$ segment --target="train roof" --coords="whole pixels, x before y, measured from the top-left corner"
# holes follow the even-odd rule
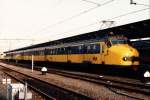
[[[128,38],[130,39],[135,38],[141,38],[150,36],[149,33],[150,35],[150,19],[146,19],[148,20],[145,20],[137,22],[124,25],[119,26],[106,29],[102,30],[95,31],[79,35],[74,36],[61,39],[52,41],[48,41],[48,42],[38,44],[30,46],[17,49],[4,52],[5,53],[13,52],[17,51],[30,49],[44,47],[54,45],[67,43],[86,40],[93,39],[97,39],[102,37],[106,35],[107,33],[112,32],[116,34],[117,35],[122,34]]]

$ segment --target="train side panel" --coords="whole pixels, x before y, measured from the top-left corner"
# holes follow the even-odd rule
[[[47,61],[54,62],[67,62],[67,55],[47,55],[46,57]]]
[[[68,57],[68,62],[73,63],[82,63],[84,58],[83,59],[83,54],[69,54]]]

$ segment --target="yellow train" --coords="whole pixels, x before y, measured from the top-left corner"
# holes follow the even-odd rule
[[[77,42],[71,43],[67,43],[56,45],[49,46],[43,47],[34,48],[22,50],[11,51],[5,52],[6,54],[6,59],[23,60],[31,60],[33,55],[34,57],[34,61],[47,61],[52,62],[79,63],[101,64],[106,65],[116,65],[122,67],[131,67],[134,69],[136,69],[139,64],[139,61],[135,61],[131,59],[138,56],[139,58],[139,54],[137,50],[131,46],[129,45],[128,40],[126,37],[122,36],[110,36],[102,39],[96,40],[88,40]]]
[[[111,66],[115,66],[121,68],[127,68],[132,69],[135,71],[141,70],[140,73],[144,77],[150,77],[150,74],[149,69],[140,66],[140,62],[136,59],[139,58],[139,52],[134,47],[130,45],[129,41],[126,37],[122,36],[107,36],[101,39],[94,39],[81,41],[59,44],[55,44],[48,46],[37,46],[32,47],[13,50],[5,52],[6,56],[5,55],[5,59],[9,60],[24,61],[31,61],[33,56],[34,60],[34,61],[38,61],[54,62],[56,63],[57,62],[63,63],[84,64],[84,63],[89,64],[98,65],[98,67],[101,67],[101,65],[107,65],[104,67]]]

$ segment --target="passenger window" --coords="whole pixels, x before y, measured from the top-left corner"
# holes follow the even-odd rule
[[[96,45],[94,44],[93,46],[93,50],[96,50]]]
[[[89,46],[86,48],[89,50],[92,48]]]
[[[52,50],[51,48],[49,54],[52,55],[53,53],[52,54]]]

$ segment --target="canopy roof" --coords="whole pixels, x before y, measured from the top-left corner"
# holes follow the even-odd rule
[[[93,39],[97,39],[101,38],[107,34],[111,32],[112,32],[117,35],[122,34],[128,38],[130,39],[141,38],[147,37],[150,36],[150,19],[146,20],[133,23],[120,26],[110,28],[102,30],[100,30],[96,31],[83,34],[74,36],[61,39],[47,42],[43,43],[30,46],[22,48],[17,49],[4,52],[5,53],[17,51],[23,50],[36,48],[48,46],[53,45],[61,44],[71,42],[81,41],[86,40]]]

